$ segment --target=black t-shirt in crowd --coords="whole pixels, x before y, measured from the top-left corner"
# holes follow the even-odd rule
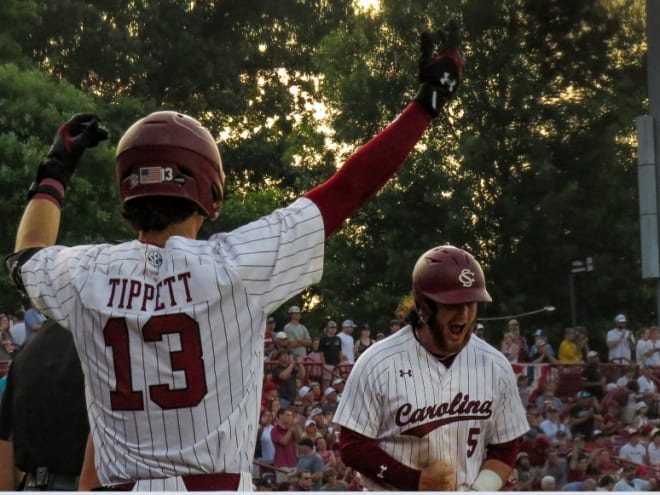
[[[84,378],[71,333],[49,319],[14,359],[10,367],[5,391],[0,408],[0,439],[13,442],[16,468],[32,474],[40,467],[46,467],[49,473],[75,476],[80,474],[89,430],[84,391]]]

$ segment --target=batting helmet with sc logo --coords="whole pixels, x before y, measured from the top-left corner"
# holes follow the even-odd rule
[[[413,296],[418,309],[427,316],[432,312],[428,309],[427,299],[442,304],[456,304],[474,302],[489,302],[493,300],[485,288],[485,278],[481,267],[471,254],[461,249],[448,245],[443,245],[428,250],[419,258],[414,267],[412,276],[413,288]]]

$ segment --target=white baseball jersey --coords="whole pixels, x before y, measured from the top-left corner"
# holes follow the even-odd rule
[[[349,376],[334,418],[335,422],[366,437],[378,440],[379,447],[403,464],[418,470],[441,458],[456,468],[458,490],[465,490],[472,484],[481,468],[488,445],[506,443],[519,437],[529,430],[526,413],[518,394],[515,376],[510,364],[503,354],[484,341],[473,335],[448,369],[443,365],[417,341],[410,326],[406,326],[388,338],[373,345],[358,359]],[[371,483],[376,490],[392,488]]]
[[[40,310],[72,331],[85,374],[88,409],[96,453],[95,465],[100,481],[105,484],[142,479],[133,490],[185,490],[179,475],[220,472],[241,473],[240,490],[251,490],[250,470],[254,454],[263,376],[263,345],[266,317],[281,304],[321,278],[324,243],[323,220],[316,205],[304,197],[293,204],[229,233],[213,235],[208,241],[171,237],[163,248],[135,240],[117,245],[55,246],[38,251],[22,268],[22,277],[28,294]]]

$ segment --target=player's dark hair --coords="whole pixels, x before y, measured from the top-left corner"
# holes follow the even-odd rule
[[[150,196],[146,197],[135,198],[125,202],[122,208],[122,216],[136,231],[147,232],[160,231],[171,225],[182,222],[197,212],[203,215],[198,206],[193,202],[184,198],[161,196]]]

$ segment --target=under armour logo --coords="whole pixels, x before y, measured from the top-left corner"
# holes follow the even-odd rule
[[[383,479],[385,471],[388,469],[387,466],[383,465],[380,466],[380,471],[376,474],[377,478]]]
[[[465,287],[471,287],[475,281],[476,277],[475,273],[471,270],[465,267],[461,272],[458,278],[459,282]]]
[[[412,370],[408,369],[410,370],[405,371],[403,370],[399,370],[400,376],[401,377],[407,376],[412,377],[413,375]]]
[[[440,79],[440,83],[445,86],[447,86],[450,92],[453,92],[456,84],[456,80],[453,78],[449,72],[444,72],[444,76]]]

